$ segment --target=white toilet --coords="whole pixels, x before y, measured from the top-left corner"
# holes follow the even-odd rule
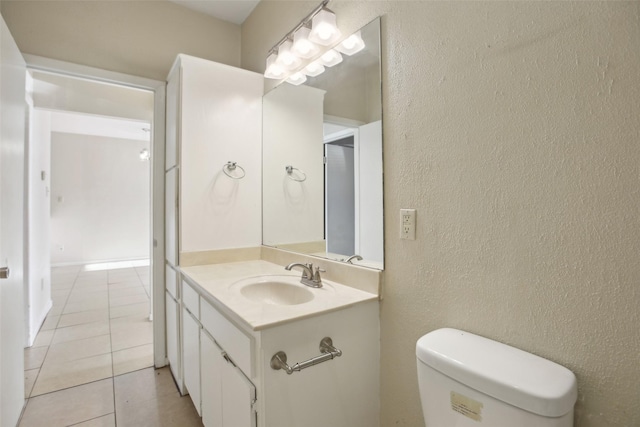
[[[577,387],[575,375],[563,366],[521,350],[460,330],[445,328],[428,333],[419,339],[416,346],[419,388],[426,427],[573,427],[573,410],[577,395]]]

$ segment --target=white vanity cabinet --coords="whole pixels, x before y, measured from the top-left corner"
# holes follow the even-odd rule
[[[196,405],[206,427],[274,427],[293,426],[316,427],[374,427],[379,425],[379,314],[377,300],[369,300],[333,311],[254,330],[206,295],[204,290],[187,279],[183,284],[183,305],[187,307],[197,305],[194,293],[199,292],[198,316],[190,309],[185,309],[183,346],[185,383]],[[332,338],[334,346],[342,351],[341,356],[288,375],[284,370],[271,369],[271,358],[278,352],[286,352],[289,366],[321,355],[319,342],[326,337]],[[193,397],[198,383],[199,400]],[[198,341],[195,336],[195,330],[199,332]]]
[[[200,386],[195,384],[195,378],[199,378],[197,352],[191,350],[200,341],[199,313],[185,301],[189,296],[188,289],[184,295],[179,267],[188,263],[184,258],[223,248],[256,247],[261,244],[261,139],[263,75],[187,55],[178,55],[167,78],[165,172],[165,255],[167,278],[165,301],[167,344],[167,357],[175,380],[182,394],[190,393],[195,402],[199,400]],[[233,179],[224,174],[222,168],[228,161],[236,162],[247,172],[243,179]]]
[[[249,378],[252,363],[251,358],[253,354],[251,342],[252,338],[236,327],[209,304],[205,299],[201,297],[187,281],[182,280],[182,313],[183,373],[185,387],[206,427],[256,427],[256,415],[254,407],[256,393],[256,388]],[[226,350],[220,343],[226,343]]]

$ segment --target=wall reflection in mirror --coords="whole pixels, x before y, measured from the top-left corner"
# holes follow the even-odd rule
[[[297,252],[328,258],[379,269],[383,269],[383,208],[382,123],[380,57],[380,22],[379,18],[360,29],[365,48],[352,56],[343,55],[343,61],[315,77],[307,77],[305,84],[297,86],[284,83],[269,91],[263,98],[263,244]]]

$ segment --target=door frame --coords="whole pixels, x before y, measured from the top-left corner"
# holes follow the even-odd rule
[[[152,298],[154,362],[156,368],[167,365],[165,322],[165,283],[164,248],[165,244],[164,227],[165,220],[164,215],[165,135],[165,114],[166,82],[101,69],[33,55],[23,54],[28,69],[56,73],[68,76],[81,78],[128,87],[152,91],[154,95],[154,107],[153,130],[151,149],[152,169],[150,182],[151,190],[151,205],[150,278]]]

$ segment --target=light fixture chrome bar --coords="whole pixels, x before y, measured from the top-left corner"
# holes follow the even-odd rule
[[[293,37],[293,34],[298,30],[309,23],[317,13],[324,9],[325,9],[330,0],[324,0],[304,18],[301,21],[301,22],[288,33],[278,42],[272,46],[272,48],[268,51],[268,55],[274,53],[279,47],[283,43],[288,39]]]

